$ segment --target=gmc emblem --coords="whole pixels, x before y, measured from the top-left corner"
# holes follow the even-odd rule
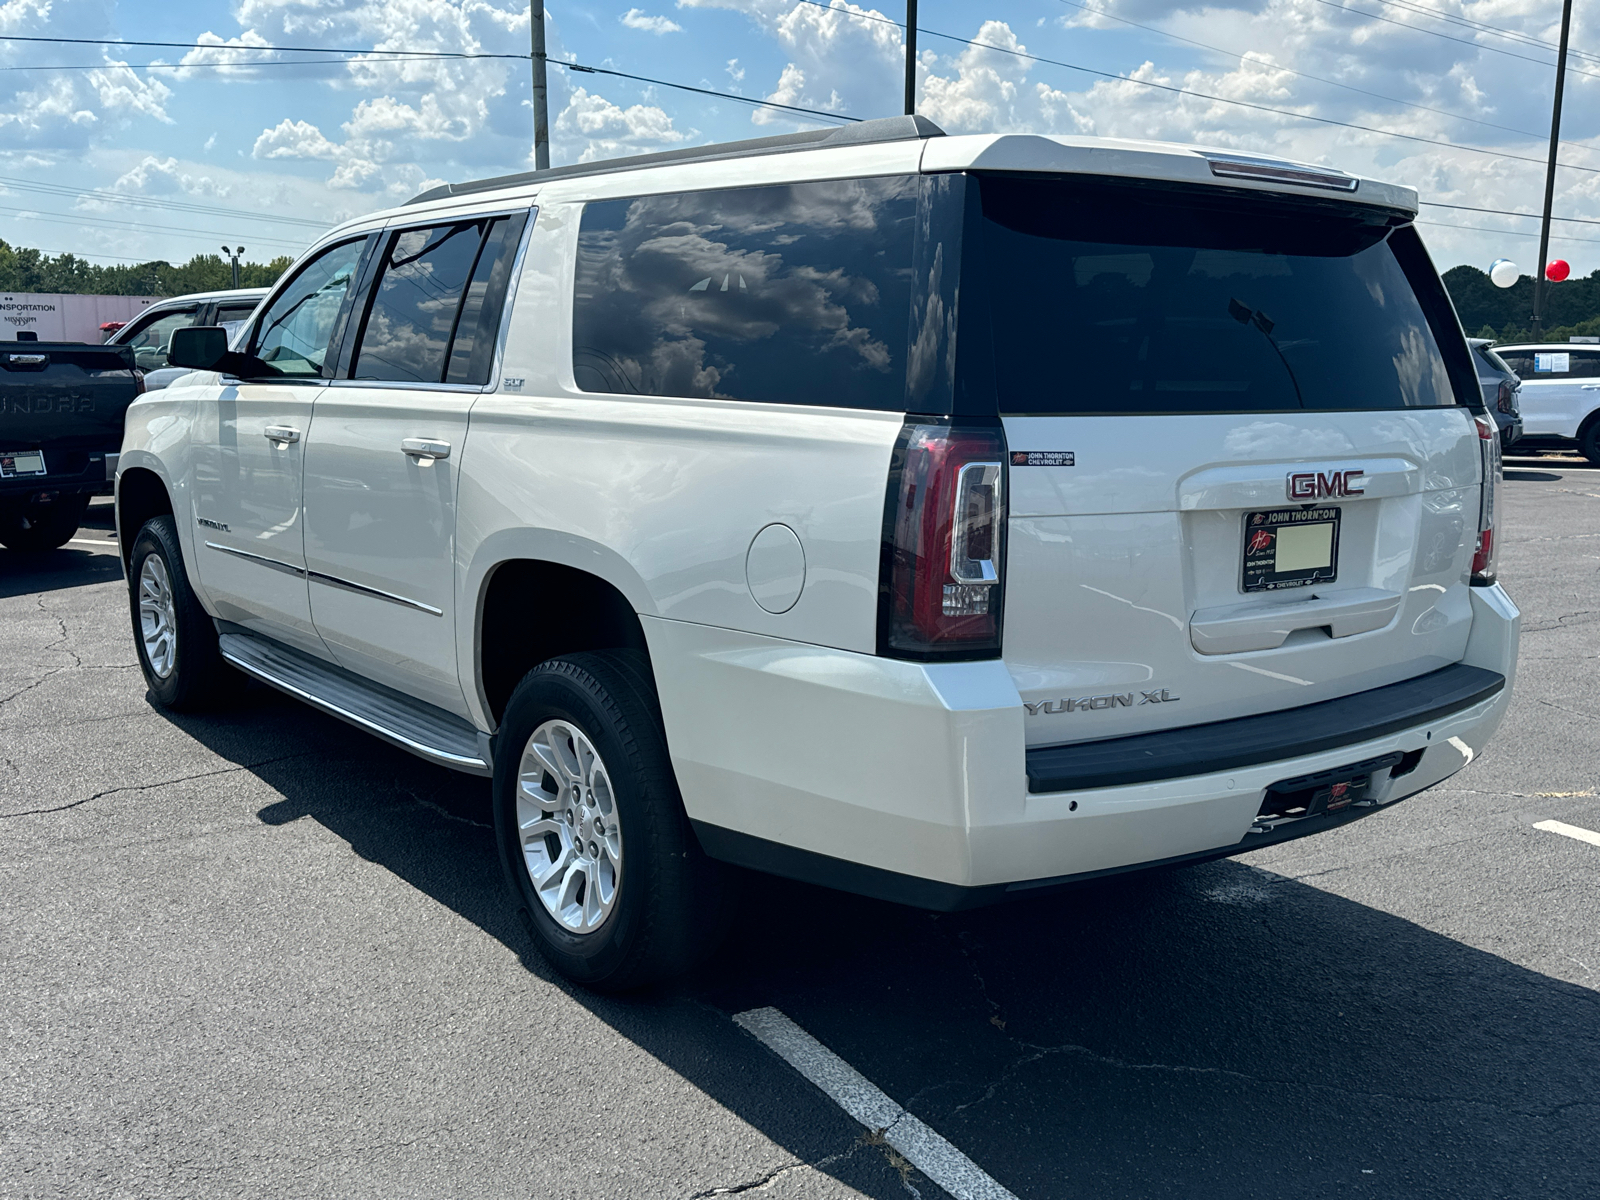
[[[1311,501],[1326,497],[1347,497],[1364,495],[1364,489],[1358,485],[1364,475],[1363,470],[1347,470],[1328,473],[1314,472],[1292,473],[1287,476],[1287,495],[1290,500]]]

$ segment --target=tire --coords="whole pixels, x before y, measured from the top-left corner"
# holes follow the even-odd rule
[[[134,541],[128,571],[131,618],[136,652],[150,692],[160,707],[175,711],[201,711],[219,706],[234,675],[220,655],[216,627],[199,602],[187,578],[173,516],[163,514],[144,523]]]
[[[1579,438],[1579,449],[1592,465],[1600,466],[1600,419],[1595,419],[1590,422]]]
[[[545,662],[524,677],[510,698],[495,745],[494,820],[502,863],[519,914],[546,961],[567,979],[593,989],[614,992],[645,986],[690,968],[716,948],[731,912],[732,870],[704,855],[687,821],[667,751],[648,661],[636,651],[577,653]],[[535,883],[535,873],[548,880],[543,895]]]
[[[76,533],[89,502],[87,493],[64,496],[50,505],[11,508],[0,512],[0,543],[14,551],[29,552],[49,551],[60,548]]]

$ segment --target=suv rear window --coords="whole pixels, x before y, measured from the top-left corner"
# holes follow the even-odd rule
[[[1235,195],[1209,196],[1188,190],[1079,181],[982,177],[982,266],[986,273],[999,408],[1002,413],[1181,413],[1402,408],[1455,405],[1450,372],[1396,251],[1388,217],[1363,210],[1253,202]]]
[[[917,193],[916,180],[897,177],[792,184],[591,202],[582,211],[577,261],[573,326],[573,367],[577,386],[583,391],[732,399],[903,411]]]

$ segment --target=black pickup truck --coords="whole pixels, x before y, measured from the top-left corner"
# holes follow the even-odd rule
[[[125,411],[144,388],[131,347],[58,342],[0,341],[0,543],[14,551],[54,550],[73,536],[92,495],[109,491],[122,438]]]

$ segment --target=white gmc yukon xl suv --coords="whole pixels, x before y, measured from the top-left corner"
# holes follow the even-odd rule
[[[494,819],[512,897],[545,956],[575,981],[615,990],[663,976],[707,950],[732,900],[733,863],[938,910],[976,905],[1131,868],[1203,861],[1338,827],[1437,784],[1479,755],[1509,703],[1520,615],[1492,575],[1497,446],[1458,320],[1414,227],[1414,192],[1322,168],[1170,145],[1032,136],[948,136],[919,118],[899,119],[442,187],[328,234],[290,270],[230,344],[220,329],[176,330],[170,357],[193,372],[129,408],[116,497],[138,654],[156,703],[191,710],[217,702],[241,671],[441,765],[493,778]]]

